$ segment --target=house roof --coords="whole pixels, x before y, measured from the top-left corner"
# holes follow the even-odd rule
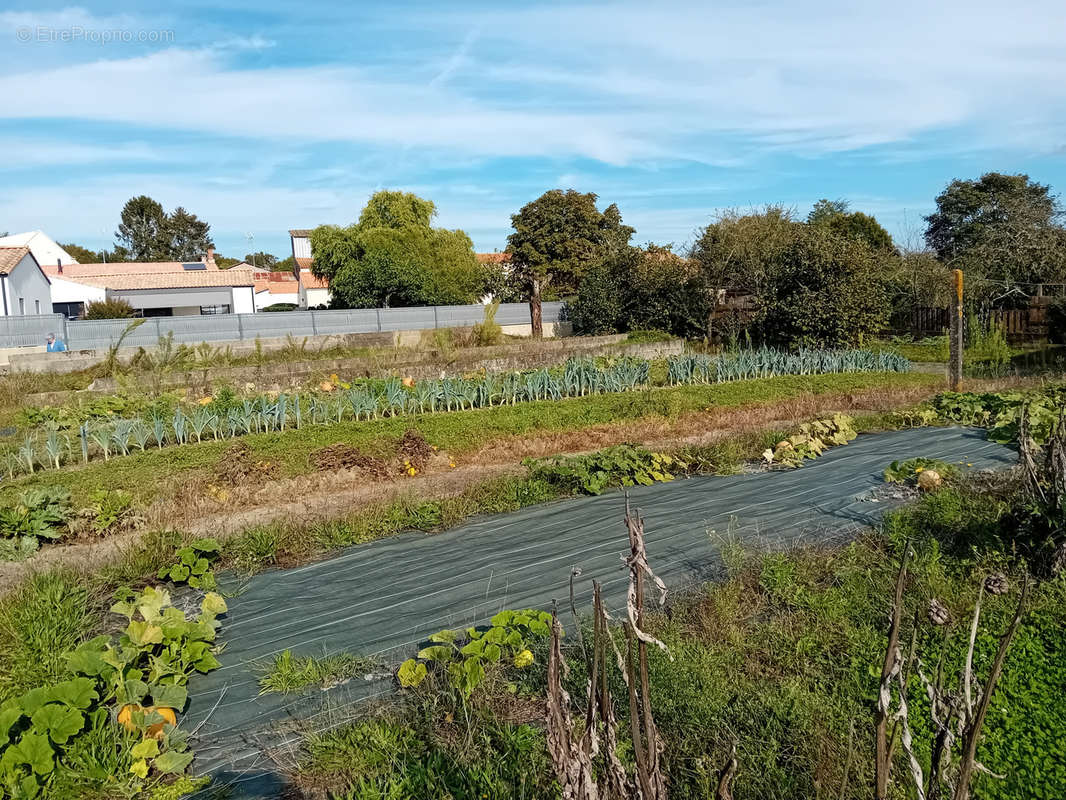
[[[184,262],[129,262],[64,265],[61,273],[56,265],[47,265],[44,270],[46,275],[94,287],[118,290],[251,286],[255,284],[253,271],[249,268],[235,267],[221,271],[212,259],[205,262],[186,262],[196,267],[189,269]]]
[[[0,274],[7,275],[20,263],[25,256],[30,254],[30,249],[26,246],[20,246],[6,247],[0,247]]]
[[[50,261],[57,256],[65,264],[74,264],[79,263],[66,250],[40,230],[34,230],[0,237],[0,247],[16,247],[27,246],[38,261]]]
[[[312,232],[311,229],[289,229],[290,236],[297,238],[309,238]]]
[[[328,280],[314,276],[309,269],[301,268],[300,273],[300,282],[305,289],[329,289],[329,284]],[[299,259],[299,261],[306,261],[310,263],[310,259]]]
[[[509,253],[503,252],[496,252],[492,253],[477,253],[475,255],[479,263],[483,264],[496,263],[509,263],[511,259]]]

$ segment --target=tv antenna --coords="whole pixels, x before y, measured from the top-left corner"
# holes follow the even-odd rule
[[[255,261],[254,240],[254,234],[251,232],[246,232],[245,236],[248,241],[248,251],[251,257],[253,269],[256,267]]]

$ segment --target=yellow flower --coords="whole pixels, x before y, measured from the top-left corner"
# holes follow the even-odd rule
[[[329,376],[330,381],[337,383],[339,380],[338,374],[334,373]]]
[[[915,468],[915,473],[920,473],[924,471],[924,467],[919,467]]]
[[[213,398],[209,396],[205,396],[198,401],[201,406],[205,406],[211,403]]]
[[[411,476],[413,476],[417,474],[417,470],[414,466],[409,466],[407,469],[407,473]]]
[[[456,467],[456,463],[454,461],[450,461],[449,463],[449,467],[451,468],[455,468]]]
[[[532,652],[528,649],[524,649],[516,655],[513,662],[515,667],[522,668],[529,666],[535,661]]]

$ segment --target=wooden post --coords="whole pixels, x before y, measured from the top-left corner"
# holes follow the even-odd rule
[[[950,345],[949,383],[951,391],[960,391],[962,380],[964,337],[963,297],[964,279],[962,270],[956,269],[954,273],[954,281],[955,295],[953,312],[951,318]]]

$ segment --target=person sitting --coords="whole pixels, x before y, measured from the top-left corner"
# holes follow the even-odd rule
[[[66,346],[62,340],[57,338],[54,333],[48,333],[46,341],[46,352],[64,352],[67,350]]]

